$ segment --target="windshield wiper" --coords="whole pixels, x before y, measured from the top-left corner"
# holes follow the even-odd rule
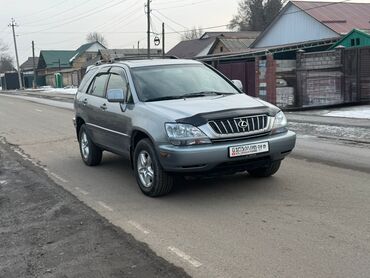
[[[203,91],[201,92],[189,93],[182,95],[183,98],[200,97],[212,95],[226,95],[235,94],[233,93],[229,93],[213,91]]]
[[[175,96],[166,96],[154,98],[146,100],[146,102],[161,101],[166,100],[183,99],[187,98],[200,97],[212,95],[230,95],[235,93],[228,93],[213,91],[203,91],[201,92],[189,93],[181,95]]]
[[[164,97],[159,97],[146,100],[145,102],[159,101],[168,100],[180,99],[184,97],[182,96],[162,96]]]

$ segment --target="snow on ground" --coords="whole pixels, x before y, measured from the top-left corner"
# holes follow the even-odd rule
[[[324,114],[324,116],[338,117],[353,118],[370,119],[370,105],[365,105],[361,106],[357,106],[348,108],[337,109],[333,110],[328,113]]]
[[[40,92],[51,93],[68,94],[76,94],[77,90],[77,87],[72,87],[58,88],[54,88],[50,86],[43,86],[37,89],[30,89],[27,91]]]

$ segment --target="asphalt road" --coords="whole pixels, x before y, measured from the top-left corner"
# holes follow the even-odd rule
[[[370,151],[368,145],[348,144],[306,136],[299,137],[297,147],[292,156],[285,160],[280,171],[271,179],[255,179],[245,174],[214,179],[205,179],[188,181],[178,185],[173,193],[162,198],[151,199],[142,195],[137,186],[128,162],[115,155],[105,153],[101,166],[90,168],[81,163],[72,123],[73,111],[0,95],[0,133],[9,143],[17,145],[25,152],[25,158],[41,165],[54,180],[110,221],[149,245],[158,255],[183,268],[193,277],[368,277],[370,272]]]

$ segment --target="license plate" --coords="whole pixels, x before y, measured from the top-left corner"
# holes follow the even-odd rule
[[[263,143],[249,144],[241,145],[230,147],[229,148],[229,157],[233,157],[244,156],[248,155],[261,153],[268,152],[269,150],[269,146],[268,142],[261,142]]]

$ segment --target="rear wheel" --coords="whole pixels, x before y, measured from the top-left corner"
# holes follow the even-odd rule
[[[83,124],[80,129],[79,134],[79,141],[80,151],[81,157],[85,164],[89,166],[94,166],[99,165],[102,159],[102,150],[94,144],[90,137],[89,136],[86,129],[86,126]]]
[[[248,170],[248,173],[253,176],[256,177],[268,177],[273,175],[279,170],[281,163],[281,161],[272,161],[267,167],[263,167],[250,170]]]
[[[159,196],[164,195],[170,192],[173,186],[174,180],[173,176],[164,171],[158,160],[153,146],[149,139],[142,139],[135,148],[134,153],[134,170],[136,179],[139,186],[142,192],[146,195],[151,197],[155,197]]]

